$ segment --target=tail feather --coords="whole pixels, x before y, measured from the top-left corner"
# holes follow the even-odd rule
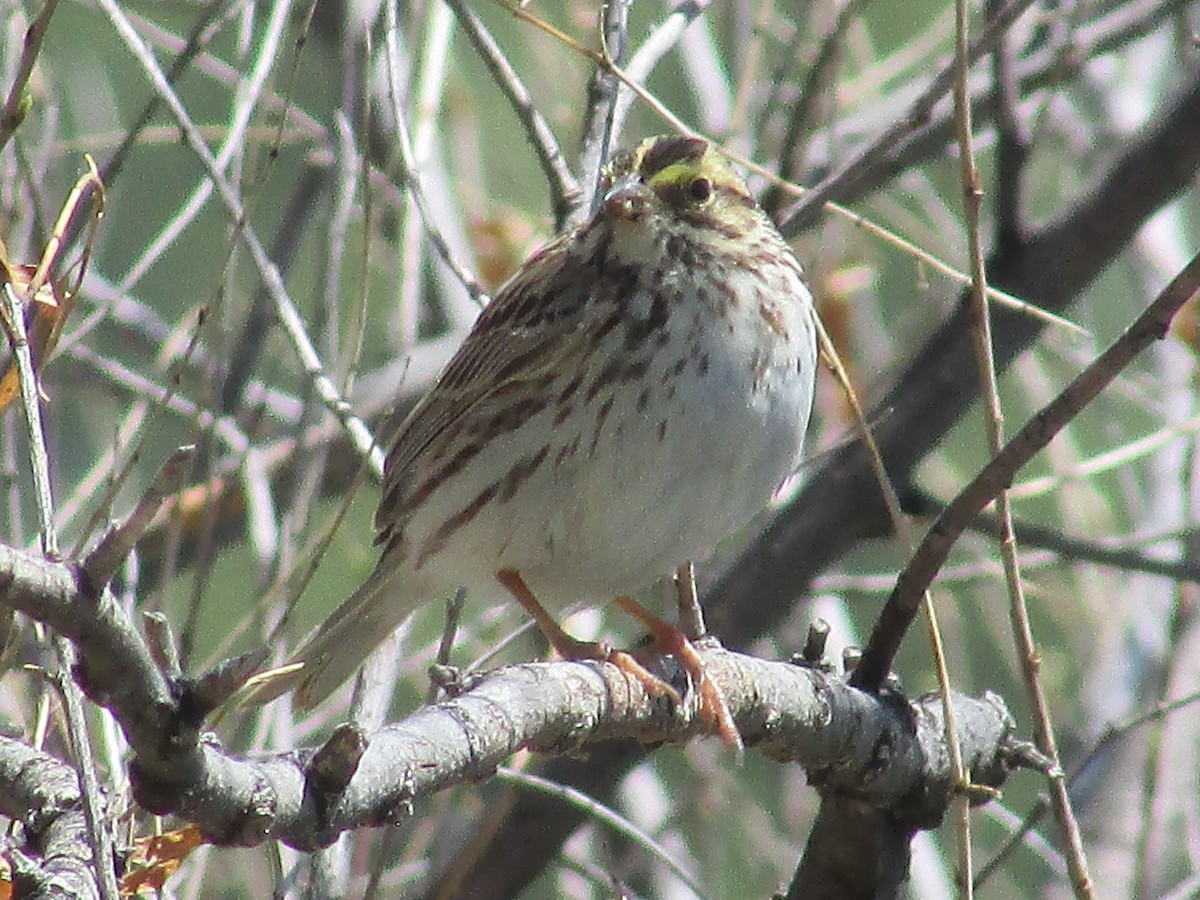
[[[380,565],[373,573],[320,627],[318,631],[294,654],[293,661],[304,664],[296,691],[296,701],[299,708],[306,711],[315,707],[351,677],[363,664],[372,651],[390,635],[415,609],[425,598],[407,591],[398,597],[396,591],[388,589],[392,571]]]
[[[427,598],[417,592],[389,590],[392,572],[381,565],[350,597],[345,600],[295,653],[285,666],[300,664],[295,670],[281,676],[272,677],[253,687],[239,706],[245,707],[263,704],[294,689],[298,708],[304,711],[314,708],[351,677],[363,664],[370,653],[381,643]]]

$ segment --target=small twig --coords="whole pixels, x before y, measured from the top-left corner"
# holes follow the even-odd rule
[[[1109,724],[1065,776],[1066,784],[1073,784],[1090,769],[1092,765],[1105,751],[1143,725],[1159,721],[1171,713],[1200,702],[1200,692],[1194,692],[1175,700],[1160,702],[1151,709],[1132,715],[1123,721]],[[1038,798],[1017,829],[1009,837],[992,858],[981,866],[975,877],[975,887],[981,887],[1017,849],[1023,846],[1026,838],[1050,808],[1049,802],[1043,794]]]
[[[1150,343],[1165,336],[1172,316],[1200,289],[1200,255],[1191,261],[1128,328],[1126,332],[1029,421],[953,500],[934,524],[900,576],[874,628],[855,677],[865,683],[882,683],[903,638],[916,614],[921,593],[939,571],[955,541],[1013,476],[1084,408]]]
[[[657,859],[699,898],[710,896],[702,888],[693,875],[680,866],[675,854],[670,851],[631,821],[597,799],[567,785],[560,784],[530,773],[520,772],[508,767],[502,767],[497,770],[497,780],[537,791],[583,811],[589,818],[605,825],[647,851]]]
[[[1019,542],[1027,547],[1048,550],[1059,559],[1096,564],[1126,571],[1158,575],[1176,581],[1189,581],[1200,584],[1200,563],[1188,559],[1170,560],[1156,558],[1135,550],[1103,546],[1095,542],[1066,535],[1054,528],[1018,519],[1014,523],[1015,534]],[[903,497],[905,509],[914,515],[931,517],[942,514],[946,507],[944,503],[923,492]],[[982,533],[995,534],[1000,527],[997,518],[985,512],[978,515],[970,527]]]
[[[447,0],[465,34],[491,74],[495,84],[506,97],[524,128],[542,168],[549,189],[556,232],[564,227],[572,210],[581,204],[583,197],[582,189],[569,167],[562,150],[549,125],[538,109],[528,89],[495,40],[474,11],[462,0]]]
[[[223,173],[183,103],[166,78],[153,55],[115,0],[98,0],[99,5],[154,88],[167,105],[187,145],[201,163],[216,189],[219,198],[234,222],[239,224],[238,238],[248,249],[255,268],[275,305],[277,318],[316,394],[345,430],[356,450],[369,459],[376,474],[382,473],[383,455],[366,424],[356,416],[331,379],[305,328],[304,322],[291,298],[278,268],[270,258],[255,231],[246,221],[246,211],[239,197]]]
[[[876,168],[879,157],[887,153],[892,146],[929,117],[934,104],[952,91],[957,63],[951,61],[932,81],[929,86],[885,132],[861,148],[799,201],[783,211],[779,217],[780,228],[786,236],[791,233],[793,220],[800,220],[811,210],[818,209],[834,196],[839,196],[847,183],[852,183],[864,174]],[[989,20],[982,34],[969,45],[966,56],[967,65],[971,64],[991,49],[1014,21],[1032,4],[1034,0],[1010,0],[997,14]]]
[[[698,598],[693,564],[689,562],[679,567],[674,576],[678,609],[680,620],[680,628],[690,641],[696,641],[706,636],[707,632],[701,607]]]
[[[451,599],[446,601],[444,626],[436,657],[436,665],[447,666],[450,660],[466,596],[466,590],[460,587]],[[439,685],[432,678],[427,694],[426,701],[429,705],[436,701],[439,691]]]
[[[168,384],[145,412],[141,430],[136,436],[121,467],[113,478],[109,479],[98,503],[81,531],[71,556],[78,557],[108,509],[113,500],[124,485],[140,456],[140,451],[150,432],[149,424],[155,421],[164,409],[169,408],[180,385],[183,372],[198,344],[206,313],[205,308],[197,312],[193,331],[188,344],[180,358],[174,361],[169,371]],[[140,374],[130,373],[141,379]],[[115,464],[116,453],[112,457]],[[196,407],[197,414],[201,411]]]
[[[63,205],[53,227],[36,270],[25,290],[25,295],[33,298],[48,280],[67,241],[68,230],[76,212],[80,209],[85,198],[91,200],[93,213],[91,218],[87,244],[89,251],[94,242],[99,221],[103,217],[105,201],[104,185],[91,156],[85,156],[87,171],[79,177]],[[75,289],[81,284],[91,252],[85,254],[77,276]]]
[[[401,179],[406,186],[416,184],[416,173],[433,160],[434,117],[443,104],[453,23],[452,11],[443,3],[424,4],[417,8],[425,21],[418,49],[414,54],[420,61],[411,63],[410,83],[405,86],[412,97],[406,97],[399,82],[399,75],[405,59],[398,46],[399,25],[396,14],[397,0],[384,3],[385,27],[384,55],[386,62],[388,94],[394,120],[392,124],[396,132],[395,149],[400,149]],[[398,274],[399,340],[402,347],[409,348],[417,342],[424,295],[422,288],[426,247],[420,236],[436,228],[431,209],[413,193],[413,201],[401,206],[398,243]],[[482,290],[463,277],[465,269],[449,263],[452,272],[466,287],[476,305],[487,299]],[[433,240],[435,250],[447,260],[449,247],[438,234]],[[414,125],[410,132],[405,105],[412,99]]]
[[[26,92],[26,86],[33,72],[49,24],[58,4],[58,0],[47,0],[38,14],[26,29],[21,56],[15,76],[0,116],[0,151],[5,147],[23,121],[32,101]]]
[[[228,348],[228,359],[218,369],[222,374],[214,404],[219,412],[236,415],[237,411],[245,406],[245,395],[255,373],[255,368],[270,345],[271,329],[275,319],[266,286],[260,283],[251,296],[248,309],[242,321],[229,331],[238,337]],[[295,181],[280,216],[280,224],[273,235],[270,257],[278,265],[286,265],[295,260],[305,239],[312,221],[311,209],[325,187],[327,179],[324,171],[310,165]],[[217,348],[210,348],[215,356]]]
[[[45,442],[38,387],[25,325],[25,307],[11,283],[6,281],[3,286],[3,302],[0,306],[0,318],[12,348],[19,375],[20,394],[25,414],[25,422],[30,441],[30,458],[43,554],[52,559],[59,558],[59,549],[51,511],[53,506],[49,473],[49,464]]]
[[[336,149],[330,168],[334,170],[331,212],[326,225],[322,301],[316,308],[316,331],[324,336],[324,353],[337,361],[337,381],[346,395],[352,394],[366,334],[370,294],[370,269],[375,241],[368,238],[357,255],[359,285],[350,312],[350,321],[343,338],[340,313],[343,296],[344,274],[348,266],[348,237],[356,217],[361,216],[364,234],[373,235],[375,195],[369,188],[370,162],[367,156],[358,154],[351,122],[352,109],[339,109],[334,115]],[[370,134],[374,120],[373,103],[363,103],[359,112],[361,134]],[[297,426],[301,427],[321,413],[310,397],[306,396]],[[351,101],[348,96],[343,102],[349,107]],[[361,210],[357,205],[361,188]]]
[[[999,521],[999,545],[1009,597],[1011,625],[1027,692],[1035,717],[1038,747],[1051,761],[1050,789],[1062,843],[1062,849],[1077,896],[1089,897],[1094,894],[1078,822],[1061,771],[1049,704],[1040,677],[1040,653],[1036,647],[1021,577],[1010,500],[1006,486],[996,495],[996,514]],[[967,61],[966,8],[964,0],[958,0],[956,7],[957,33],[956,50],[959,72],[954,91],[956,120],[958,124],[961,168],[974,288],[970,295],[973,312],[972,321],[982,398],[985,402],[989,452],[995,456],[1003,447],[1003,422],[994,363],[980,224],[981,187],[972,151],[971,105],[966,78]],[[999,35],[992,57],[998,101],[996,117],[1000,133],[996,206],[999,245],[1008,246],[1020,240],[1020,176],[1024,153],[1016,113],[1017,91],[1006,34]],[[971,890],[971,872],[965,869],[966,889]],[[994,0],[987,7],[994,15],[997,4]]]
[[[212,158],[216,172],[226,173],[245,150],[246,144],[245,135],[252,123],[259,100],[267,88],[279,47],[282,43],[284,30],[289,23],[289,4],[276,2],[268,19],[259,27],[261,46],[257,61],[248,73],[239,73],[239,82],[234,93],[236,101],[220,148]],[[218,185],[209,177],[197,184],[190,195],[159,229],[157,235],[145,248],[121,280],[119,290],[129,292],[167,251],[179,245],[183,231],[198,217]],[[235,233],[245,219],[244,215],[233,222]],[[242,343],[257,345],[257,341],[248,340]],[[229,253],[236,246],[230,242]]]
[[[738,136],[746,126],[751,95],[752,91],[762,83],[759,70],[763,52],[764,36],[770,29],[770,23],[775,11],[774,0],[759,0],[758,10],[755,15],[747,48],[744,53],[740,72],[737,78],[733,106],[728,125],[729,134]],[[773,90],[779,87],[775,84]]]
[[[584,180],[584,206],[578,209],[571,221],[576,221],[597,208],[602,172],[613,149],[613,143],[620,131],[621,124],[617,110],[623,92],[621,83],[610,66],[600,66],[593,73],[587,90],[587,107],[583,116],[582,148],[580,155],[579,169]],[[624,63],[629,50],[628,15],[632,0],[610,0],[601,7],[599,35],[604,59]]]
[[[635,95],[640,94],[639,87],[645,83],[658,64],[678,42],[687,28],[706,10],[711,0],[694,0],[690,2],[676,4],[665,20],[646,38],[633,55],[626,68],[618,64],[612,66],[612,72],[632,90],[618,92],[614,102],[612,121],[613,135],[621,135]],[[605,51],[604,56],[607,63],[614,63],[613,59]],[[609,49],[606,43],[603,49]]]
[[[968,297],[970,313],[969,326],[985,415],[986,443],[990,455],[999,452],[1003,443],[1003,414],[999,396],[992,338],[991,315],[987,295],[987,279],[980,219],[982,196],[980,177],[975,163],[973,131],[968,83],[968,39],[970,14],[966,0],[955,0],[955,72],[953,89],[965,226],[967,234],[972,285]],[[1013,531],[1011,504],[1006,490],[1001,490],[996,502],[1000,528],[1000,549],[1010,600],[1010,610],[1016,639],[1022,648],[1028,687],[1040,714],[1040,746],[1053,760],[1057,771],[1057,752],[1040,685],[1033,667],[1032,641]],[[974,897],[969,811],[963,796],[958,818],[961,861],[957,879],[966,898]],[[948,733],[956,780],[965,775],[951,729]],[[1075,822],[1068,803],[1060,822]],[[1068,825],[1064,835],[1068,848],[1073,846]],[[1080,861],[1083,847],[1079,843]]]
[[[183,45],[170,48],[174,53],[172,65],[165,77],[167,84],[174,85],[214,38],[221,33],[220,20],[229,12],[230,8],[239,6],[232,0],[218,0],[203,6],[191,31]],[[103,181],[110,184],[118,177],[129,155],[143,138],[148,126],[155,118],[162,104],[161,96],[153,96],[146,103],[125,133],[121,143],[105,163],[102,172]]]
[[[792,108],[779,153],[779,178],[787,182],[794,181],[798,167],[797,148],[801,139],[810,132],[818,102],[834,93],[826,88],[836,62],[851,19],[858,15],[866,4],[864,0],[846,0],[832,24],[821,40],[817,56],[810,67],[798,97]],[[779,186],[774,186],[763,200],[764,207],[773,214],[784,198]]]
[[[385,48],[388,61],[386,68],[389,75],[389,96],[391,101],[401,178],[424,226],[426,237],[450,270],[476,303],[486,306],[487,294],[473,274],[460,263],[436,224],[436,220],[425,196],[408,127],[403,98],[397,78],[401,55],[397,43],[398,26],[395,20],[395,4],[389,1],[385,6],[387,17]]]
[[[82,569],[96,593],[106,585],[153,520],[164,502],[182,487],[190,471],[190,465],[195,449],[191,444],[179,448],[169,457],[157,474],[133,511],[124,522],[109,529],[82,563]]]
[[[69,740],[79,775],[94,863],[100,875],[101,896],[109,900],[118,900],[111,834],[108,830],[99,783],[96,774],[79,689],[71,677],[75,656],[73,646],[63,638],[55,636],[52,641],[58,663],[51,674],[63,700]],[[43,556],[57,560],[59,553],[49,473],[49,463],[36,376],[24,320],[24,306],[9,281],[4,283],[0,317],[11,344],[18,371],[21,395],[30,447],[29,452],[39,520]]]

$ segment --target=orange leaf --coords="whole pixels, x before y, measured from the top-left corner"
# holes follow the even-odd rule
[[[1178,312],[1172,321],[1170,327],[1171,333],[1195,354],[1200,355],[1200,312],[1197,308],[1197,303],[1193,300],[1186,303]]]
[[[39,288],[25,312],[26,325],[30,347],[37,369],[55,346],[72,303],[65,299],[60,303],[60,286],[49,280]],[[19,296],[25,292],[36,270],[35,266],[19,264],[15,266],[4,264],[4,276]],[[14,359],[10,361],[8,367],[0,381],[0,411],[8,407],[19,391],[18,374]]]
[[[482,284],[489,291],[495,290],[524,260],[534,239],[533,227],[517,213],[507,210],[494,216],[473,218],[468,225],[470,238],[476,252],[479,276]]]
[[[147,891],[161,891],[166,881],[177,869],[190,853],[204,842],[198,828],[193,825],[156,836],[135,839],[133,852],[128,861],[128,869],[121,882],[120,890],[121,896],[134,896]]]
[[[817,296],[818,311],[855,391],[860,389],[858,374],[859,349],[853,337],[855,300],[870,288],[874,276],[870,270],[861,266],[848,266],[832,270],[824,274]],[[853,421],[852,412],[843,394],[839,391],[840,418],[845,424]]]

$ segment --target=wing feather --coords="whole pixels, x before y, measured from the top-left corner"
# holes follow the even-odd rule
[[[397,529],[397,512],[428,466],[447,453],[456,436],[476,420],[481,421],[494,413],[494,399],[549,374],[562,373],[562,366],[579,357],[587,330],[578,327],[593,305],[602,267],[604,235],[591,223],[566,234],[537,252],[496,294],[426,397],[418,403],[399,428],[386,458],[382,500],[375,519],[381,542]]]

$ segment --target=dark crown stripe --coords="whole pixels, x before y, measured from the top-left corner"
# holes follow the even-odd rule
[[[682,162],[697,162],[703,157],[708,143],[698,138],[671,137],[656,140],[643,156],[640,168],[642,177],[646,179],[671,165]]]

